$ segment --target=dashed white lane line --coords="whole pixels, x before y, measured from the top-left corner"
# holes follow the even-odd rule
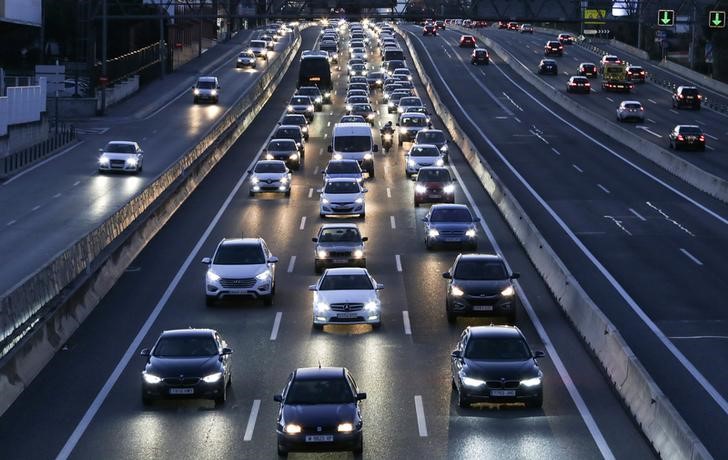
[[[696,119],[695,118],[695,122],[698,124],[703,125],[705,124],[703,121]]]
[[[330,121],[328,122],[327,123],[327,127],[330,127],[331,123]]]
[[[399,254],[396,254],[395,257],[396,268],[398,272],[402,272],[402,269],[401,258]]]
[[[647,121],[654,124],[657,123],[653,120],[648,118]]]
[[[514,116],[513,118],[519,123],[522,123],[520,119],[519,118]]]
[[[8,222],[7,222],[6,226],[11,226],[17,222],[16,220],[12,220]]]
[[[710,335],[700,335],[698,336],[671,336],[668,338],[673,339],[728,339],[728,336]]]
[[[314,176],[318,174],[319,172],[319,166],[316,166],[313,173],[314,175]]]
[[[601,184],[597,184],[598,187],[606,193],[609,194],[611,193],[608,189]]]
[[[299,230],[304,230],[306,222],[306,216],[303,216],[301,219],[300,225],[299,226]]]
[[[60,193],[56,193],[52,198],[56,199],[60,197],[61,196],[63,195]]]
[[[572,167],[578,171],[578,172],[582,173],[584,172],[581,168],[574,164],[572,164]]]
[[[715,150],[715,148],[711,146],[707,145],[705,147],[710,150]]]
[[[38,208],[39,210],[41,206],[39,205],[34,206],[31,210],[33,212],[38,210]]]
[[[388,199],[389,198],[391,198],[391,190],[388,186],[386,189]]]
[[[313,188],[309,188],[308,197],[309,199],[312,198],[313,192]]]
[[[270,338],[271,341],[276,341],[279,330],[282,317],[282,312],[277,312],[274,321]]]
[[[77,181],[73,183],[72,186],[74,186],[74,187],[79,185],[80,183],[80,181]]]
[[[411,335],[412,333],[410,320],[408,312],[406,310],[402,312],[403,317],[404,333],[407,335]]]
[[[635,210],[632,208],[628,208],[629,211],[639,219],[642,221],[646,221],[646,218],[645,218]]]
[[[648,99],[648,101],[654,104],[657,104],[657,102],[651,99]]]
[[[332,110],[329,114],[331,117],[333,115],[333,111]]]
[[[324,150],[322,146],[319,151],[319,155],[322,155]]]
[[[560,156],[562,154],[555,148],[551,148],[552,151],[556,154]]]
[[[297,256],[293,255],[290,260],[287,270],[288,273],[292,273],[293,272]]]
[[[252,440],[253,433],[258,414],[261,402],[261,400],[257,399],[254,400],[244,436],[244,441],[248,441]]]
[[[324,135],[324,139],[326,139],[328,137],[328,133],[325,133]]]
[[[673,109],[670,109],[671,112],[675,114],[679,114],[679,112]]]
[[[396,229],[396,223],[395,218],[394,216],[390,216],[390,224],[392,229]]]
[[[704,265],[703,264],[701,261],[685,249],[683,248],[679,248],[680,251],[689,258],[695,263],[700,266]]]
[[[612,98],[608,97],[606,97],[607,100],[611,102],[615,102],[614,101]]]
[[[714,140],[719,140],[718,138],[714,136],[707,133],[704,133],[705,136],[710,138]]]
[[[425,416],[423,406],[422,399],[421,395],[415,395],[414,397],[418,428],[420,438],[421,437],[427,437],[428,435]]]

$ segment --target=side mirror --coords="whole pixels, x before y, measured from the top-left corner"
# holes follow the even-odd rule
[[[211,258],[209,257],[204,257],[201,261],[201,263],[209,265],[210,263],[211,265]]]
[[[366,242],[368,241],[368,237],[362,237],[361,240],[362,242]]]
[[[367,394],[364,392],[360,392],[362,393],[357,393],[356,398],[358,400],[363,400],[367,398]]]
[[[459,359],[462,358],[462,355],[460,350],[455,350],[451,352],[451,357]]]
[[[516,279],[520,278],[520,273],[516,272],[515,272],[510,275],[511,280],[512,279]]]
[[[542,351],[538,350],[533,353],[533,357],[536,358],[541,358],[545,356],[545,353]]]
[[[443,278],[446,279],[452,279],[452,276],[450,272],[443,272],[442,275]]]
[[[318,243],[318,239],[317,237],[313,237],[312,240],[312,242],[316,243],[317,241]]]
[[[378,145],[374,145],[372,150],[374,151],[372,152],[377,152],[379,151],[379,147]]]
[[[334,152],[333,151],[333,149],[332,145],[330,145],[327,147],[327,151],[330,153]]]
[[[276,263],[278,262],[278,258],[275,256],[270,256],[268,259],[268,263]]]
[[[363,188],[362,191],[362,193],[367,193],[368,191],[368,189],[367,188]]]
[[[313,285],[309,285],[308,288],[309,291],[316,291],[317,289],[315,284]]]
[[[381,283],[377,283],[376,286],[376,290],[380,290],[384,289],[384,285]]]
[[[276,402],[282,403],[283,400],[282,395],[278,394],[276,394],[275,396],[274,394],[273,400]]]
[[[145,357],[149,357],[150,355],[150,349],[148,348],[143,348],[140,352],[140,356]]]
[[[224,356],[232,354],[233,350],[230,348],[226,348],[228,347],[224,348],[223,348],[221,352],[221,356]]]

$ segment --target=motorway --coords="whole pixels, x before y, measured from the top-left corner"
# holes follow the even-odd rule
[[[420,26],[405,27],[439,94],[488,162],[512,192],[584,289],[616,326],[639,359],[716,459],[728,457],[722,430],[714,428],[728,424],[728,384],[724,358],[728,355],[728,320],[722,300],[728,295],[728,285],[723,254],[728,253],[728,207],[691,188],[614,140],[578,120],[578,116],[557,108],[497,56],[491,65],[478,68],[469,63],[470,50],[457,48],[460,32],[448,30],[435,37],[423,37]],[[516,56],[523,38],[517,33],[502,42]],[[601,99],[611,111],[616,104]],[[715,117],[702,110],[699,117]],[[531,56],[533,67],[541,56]],[[492,35],[508,32],[488,31]]]
[[[441,277],[458,251],[424,249],[421,219],[428,210],[412,205],[413,183],[405,178],[402,149],[376,155],[376,179],[368,180],[367,220],[356,219],[368,240],[368,269],[383,285],[383,325],[376,333],[368,326],[327,326],[322,333],[312,330],[309,285],[315,281],[311,238],[321,222],[315,190],[321,185],[321,171],[328,159],[331,127],[343,114],[344,73],[334,72],[337,84],[333,103],[315,116],[303,168],[295,173],[291,197],[248,197],[247,171],[258,156],[294,90],[298,63],[294,63],[274,96],[228,154],[155,237],[70,340],[0,420],[0,441],[3,459],[87,458],[274,458],[276,405],[271,398],[283,385],[289,372],[297,367],[321,365],[348,366],[368,397],[364,404],[365,458],[654,458],[654,454],[528,260],[521,247],[456,149],[451,150],[452,167],[459,179],[456,201],[469,204],[483,219],[479,250],[502,252],[512,270],[520,272],[519,291],[526,310],[519,312],[518,324],[533,347],[548,353],[540,362],[545,375],[545,401],[541,411],[509,406],[485,406],[460,410],[450,389],[449,352],[467,324],[488,324],[491,320],[461,320],[449,326],[444,313],[445,282]],[[200,401],[162,402],[144,409],[140,396],[141,347],[152,344],[161,330],[188,326],[217,328],[235,350],[232,390],[222,409]],[[211,254],[220,238],[242,235],[263,237],[279,260],[277,290],[272,308],[253,301],[228,302],[213,308],[205,307],[203,287],[205,268],[198,260]],[[318,30],[304,30],[302,49],[312,48]],[[455,60],[443,67],[448,73],[466,75]],[[520,138],[515,145],[538,145],[539,139]],[[380,106],[381,123],[392,117]],[[351,456],[347,454],[320,455],[324,458]],[[427,97],[418,81],[418,95]],[[556,184],[563,192],[569,183]],[[473,112],[486,109],[476,103]],[[312,456],[292,454],[293,459]]]

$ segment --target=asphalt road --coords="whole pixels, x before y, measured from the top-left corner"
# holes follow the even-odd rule
[[[0,439],[4,459],[61,458],[274,458],[276,405],[272,400],[293,368],[320,364],[349,367],[368,399],[364,402],[365,458],[653,458],[653,452],[572,329],[510,231],[456,149],[450,155],[459,179],[457,199],[474,207],[487,225],[479,235],[480,251],[501,251],[513,270],[523,273],[518,285],[526,309],[519,312],[518,324],[534,348],[548,352],[541,364],[545,374],[545,401],[542,411],[510,406],[458,409],[450,387],[449,353],[465,325],[490,323],[489,319],[463,320],[449,326],[443,310],[445,284],[440,275],[452,262],[458,251],[426,251],[420,219],[428,210],[412,207],[413,183],[404,177],[403,150],[376,154],[376,178],[367,182],[367,220],[355,219],[368,237],[368,269],[383,285],[383,326],[376,333],[367,326],[327,326],[322,333],[312,330],[309,285],[315,282],[311,237],[321,223],[315,189],[321,185],[320,171],[327,163],[331,128],[343,113],[344,75],[336,71],[337,89],[333,104],[316,114],[303,168],[295,174],[291,197],[248,197],[246,172],[260,151],[293,92],[298,65],[293,64],[278,91],[233,148],[140,255],[84,324],[0,420]],[[207,401],[163,402],[144,409],[140,397],[141,347],[151,345],[162,330],[188,326],[217,328],[235,350],[232,391],[225,407],[216,409]],[[263,307],[260,301],[233,301],[211,308],[205,307],[203,287],[205,268],[198,260],[211,254],[220,238],[240,235],[264,237],[279,261],[276,298],[272,307]],[[317,31],[304,31],[302,49],[312,46]],[[347,454],[294,454],[290,457],[351,457]],[[392,118],[380,110],[382,121]]]
[[[726,234],[728,207],[696,191],[649,162],[550,103],[497,56],[490,66],[475,67],[469,63],[470,50],[457,48],[459,32],[446,31],[437,37],[422,37],[420,27],[407,26],[416,49],[441,96],[485,158],[511,190],[572,273],[618,329],[654,379],[716,458],[728,457],[721,428],[728,420],[727,388],[724,362],[728,352],[728,324],[723,300],[728,293],[727,274],[722,255],[728,253]],[[509,48],[515,54],[520,47],[517,34]]]

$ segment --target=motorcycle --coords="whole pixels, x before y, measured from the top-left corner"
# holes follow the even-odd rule
[[[388,132],[382,134],[382,145],[386,153],[388,153],[391,148],[393,144],[393,134]]]

